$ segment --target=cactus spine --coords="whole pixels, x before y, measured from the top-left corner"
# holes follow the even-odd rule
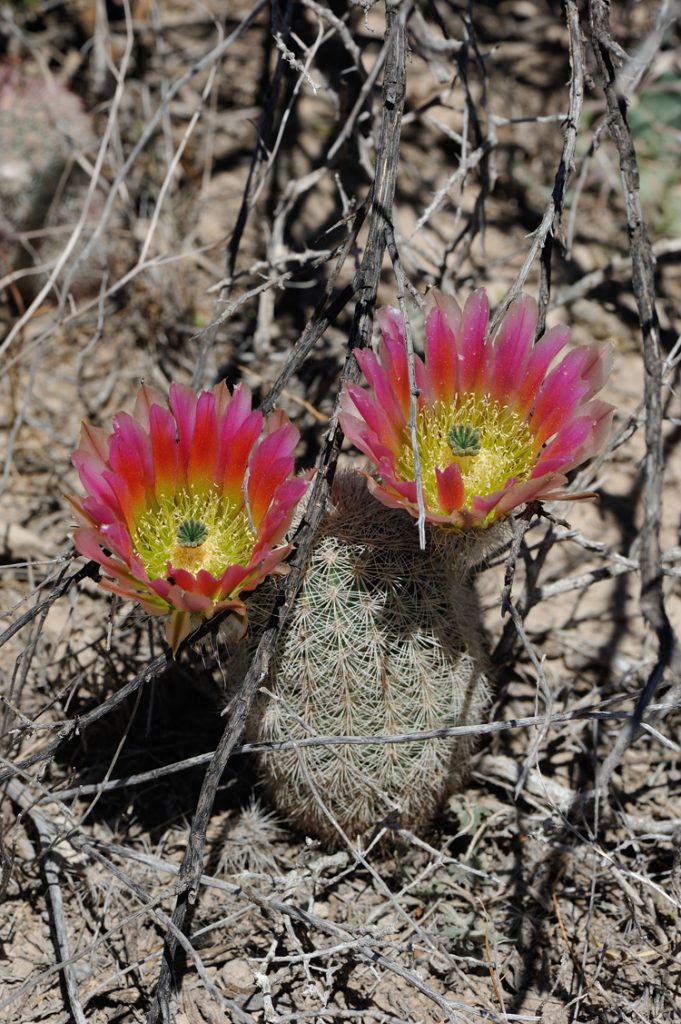
[[[475,595],[465,578],[467,560],[452,537],[432,530],[426,552],[420,551],[413,522],[404,512],[386,509],[368,494],[363,477],[347,474],[336,479],[331,508],[320,530],[297,602],[281,640],[270,683],[274,696],[262,702],[253,718],[252,738],[280,741],[318,736],[394,735],[478,722],[489,697]],[[327,745],[306,747],[260,755],[260,767],[264,785],[278,809],[307,833],[338,840],[337,824],[352,838],[389,820],[410,828],[422,828],[431,821],[447,794],[464,776],[472,743],[462,737],[377,745]]]

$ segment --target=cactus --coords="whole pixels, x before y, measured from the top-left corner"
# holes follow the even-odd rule
[[[252,718],[250,732],[253,739],[277,741],[323,736],[394,735],[478,722],[488,702],[484,652],[475,595],[467,577],[468,566],[482,554],[481,537],[430,530],[426,552],[419,550],[414,521],[403,512],[387,509],[368,494],[363,477],[350,473],[336,478],[331,505],[315,543],[297,602],[281,637],[269,685],[274,694],[261,702]],[[351,839],[389,819],[409,828],[423,828],[432,820],[446,796],[464,777],[472,745],[468,736],[378,745],[320,745],[261,754],[259,764],[264,786],[278,810],[307,833],[338,840],[336,822]]]
[[[91,122],[79,99],[64,86],[54,81],[46,81],[34,68],[3,61],[0,65],[0,197],[3,214],[0,228],[5,234],[41,227],[52,200],[77,149],[92,146],[94,139]]]
[[[78,97],[63,85],[46,77],[30,64],[2,60],[0,70],[0,277],[28,265],[36,258],[42,262],[54,260],[62,250],[67,233],[58,230],[77,221],[89,183],[89,176],[76,163],[77,152],[92,149],[96,142],[91,119]],[[22,278],[22,287],[30,299],[37,282]],[[18,236],[25,232],[36,232],[36,237],[20,240]],[[92,268],[86,268],[83,282],[94,276]],[[90,213],[95,219],[98,213],[93,204]]]
[[[276,872],[280,865],[280,859],[277,850],[277,843],[285,834],[275,814],[265,811],[256,799],[252,799],[226,827],[226,842],[220,853],[215,872],[219,876],[228,874]]]

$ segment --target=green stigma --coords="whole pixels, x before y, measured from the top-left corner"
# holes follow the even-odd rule
[[[470,509],[476,496],[487,496],[504,487],[510,477],[521,482],[529,478],[537,458],[537,445],[528,424],[520,414],[485,395],[470,393],[456,397],[456,404],[439,400],[422,408],[417,415],[416,430],[424,490],[428,509],[440,509],[437,473],[457,461],[464,486],[464,508]],[[405,429],[404,440],[396,458],[396,468],[398,479],[415,480],[413,445],[409,432]]]
[[[176,535],[178,544],[184,548],[195,548],[201,546],[207,538],[208,530],[205,524],[198,519],[188,518],[182,521],[177,529]]]
[[[452,452],[456,456],[473,456],[479,454],[481,450],[481,432],[479,428],[475,428],[466,424],[456,424],[447,432],[447,443]]]

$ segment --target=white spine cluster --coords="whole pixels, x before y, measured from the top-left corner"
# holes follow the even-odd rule
[[[465,578],[464,559],[453,540],[434,533],[425,552],[420,550],[413,522],[403,511],[390,511],[371,498],[361,477],[346,474],[335,483],[332,505],[317,539],[296,604],[280,642],[270,684],[274,695],[264,700],[253,717],[252,738],[280,741],[323,736],[397,735],[478,722],[489,698],[475,595]],[[261,755],[260,766],[264,784],[277,808],[307,833],[338,840],[338,826],[352,838],[390,820],[410,828],[424,827],[436,814],[444,798],[465,773],[470,750],[468,738],[447,738],[391,744],[311,746]]]

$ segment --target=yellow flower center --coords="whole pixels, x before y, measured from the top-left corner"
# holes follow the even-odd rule
[[[181,568],[195,575],[203,568],[216,577],[220,576],[230,564],[248,565],[254,544],[254,538],[245,509],[237,509],[224,498],[212,492],[200,493],[189,490],[164,499],[159,505],[144,512],[135,525],[132,539],[135,550],[151,579],[167,577],[167,561],[176,569]]]
[[[417,413],[416,429],[426,503],[431,510],[439,507],[435,469],[444,470],[453,463],[458,463],[465,489],[464,508],[471,508],[474,497],[488,495],[502,488],[509,478],[527,479],[536,461],[536,443],[527,423],[517,412],[483,395],[468,394],[459,397],[454,405],[439,401],[423,408]],[[414,458],[409,431],[405,429],[404,439],[396,460],[397,476],[403,479],[415,479]]]

